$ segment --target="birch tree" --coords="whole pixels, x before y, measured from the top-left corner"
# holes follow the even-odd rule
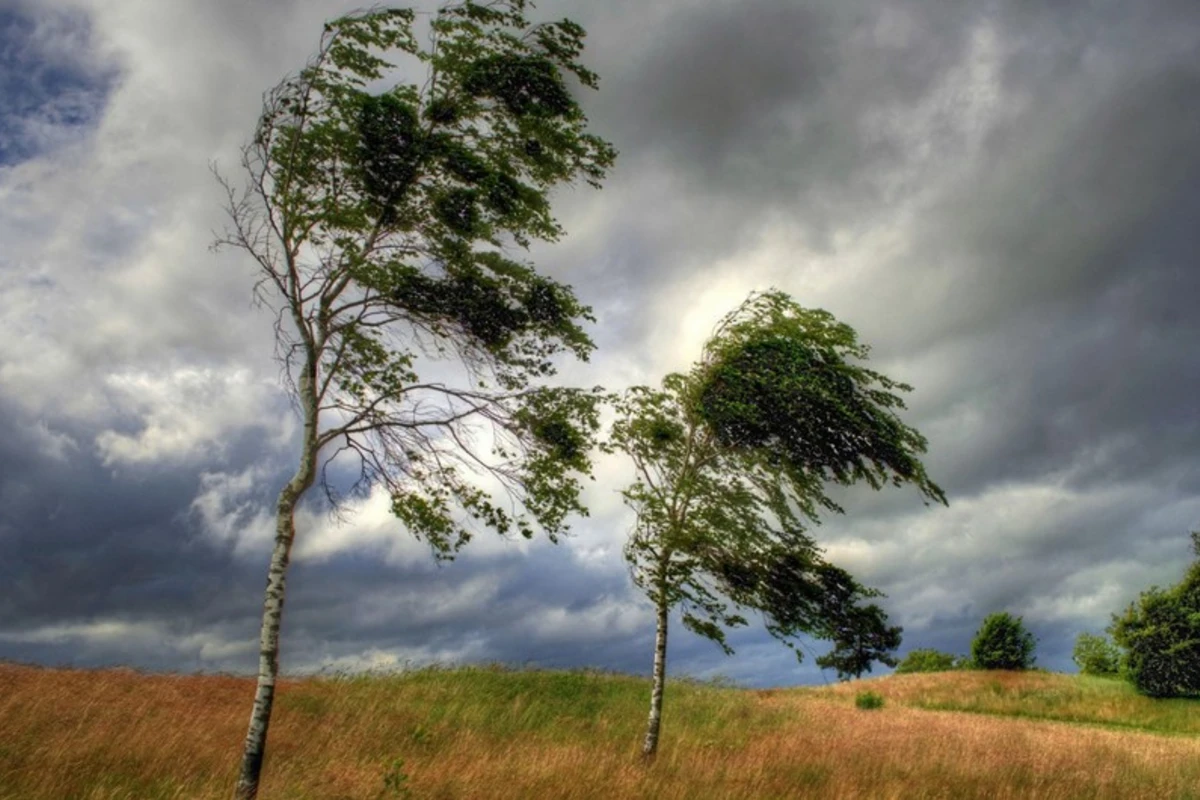
[[[629,455],[637,477],[622,493],[637,518],[624,550],[635,582],[655,605],[656,625],[652,693],[643,753],[648,760],[656,754],[661,726],[670,611],[679,609],[684,626],[731,653],[725,630],[747,624],[746,611],[760,612],[770,633],[797,651],[800,635],[834,641],[834,649],[817,661],[844,676],[862,674],[876,659],[895,665],[890,653],[900,644],[900,628],[889,626],[880,606],[864,602],[880,594],[857,583],[847,572],[826,561],[807,528],[824,512],[843,511],[825,492],[826,484],[914,485],[926,499],[945,503],[943,491],[929,479],[917,455],[925,451],[926,439],[896,416],[908,387],[856,363],[869,354],[852,329],[823,311],[802,309],[785,294],[774,290],[753,295],[720,322],[691,372],[667,374],[660,388],[632,387],[616,401],[617,418],[604,448]]]
[[[385,487],[399,521],[439,557],[450,558],[480,527],[530,537],[540,528],[555,540],[570,513],[586,513],[578,498],[598,425],[597,392],[553,387],[547,381],[560,354],[586,359],[593,345],[581,325],[592,318],[570,289],[513,256],[535,240],[555,241],[563,232],[551,213],[548,194],[554,186],[580,179],[598,188],[616,152],[590,132],[572,89],[596,87],[597,77],[580,63],[584,30],[570,20],[531,25],[524,0],[448,5],[430,17],[428,42],[418,43],[412,9],[373,9],[327,23],[316,55],[302,70],[267,93],[253,139],[242,151],[243,184],[219,177],[228,194],[229,228],[217,243],[242,249],[260,269],[255,297],[276,313],[276,350],[304,427],[296,471],[280,492],[261,626],[259,675],[235,797],[254,798],[258,791],[279,665],[280,627],[297,504],[313,485],[323,485],[334,503],[343,499],[323,477],[331,458],[357,467],[351,494]],[[424,79],[388,85],[395,56]]]

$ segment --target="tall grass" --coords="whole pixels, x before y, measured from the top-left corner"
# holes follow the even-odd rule
[[[668,683],[664,735],[657,761],[647,768],[638,757],[649,689],[645,679],[591,672],[532,672],[479,667],[385,675],[329,677],[282,681],[271,732],[261,797],[322,800],[386,797],[384,779],[391,779],[394,796],[421,798],[765,798],[823,797],[1009,798],[1200,798],[1200,738],[918,709],[923,697],[969,703],[972,692],[990,692],[987,676],[963,673],[916,677],[924,688],[895,678],[857,682],[832,689],[755,691],[682,682]],[[74,671],[0,665],[0,799],[228,798],[233,782],[254,683],[245,677],[145,675],[130,671]],[[853,707],[854,693],[866,685],[889,700],[885,708],[866,715]],[[1002,684],[1006,691],[1033,691],[1044,677],[1024,675]],[[1183,723],[1152,723],[1184,735]]]
[[[1185,699],[1158,700],[1139,695],[1128,682],[1114,677],[1057,674],[1037,671],[968,671],[952,673],[925,673],[890,676],[868,682],[887,700],[921,709],[957,711],[1081,723],[1165,734],[1200,735],[1200,701]],[[848,699],[853,693],[850,683],[822,689],[802,690],[820,696]]]

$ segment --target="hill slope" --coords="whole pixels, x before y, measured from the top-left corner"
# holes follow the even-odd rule
[[[261,796],[288,800],[409,796],[417,798],[771,798],[818,797],[1200,798],[1200,702],[1150,702],[1117,682],[1048,674],[956,673],[888,677],[823,688],[757,691],[669,681],[660,758],[648,769],[636,757],[649,693],[647,680],[601,673],[511,671],[493,668],[467,668],[403,674],[287,680],[280,687]],[[0,664],[0,799],[228,798],[254,687],[250,678],[148,675],[126,670],[92,671],[57,670]],[[866,688],[889,698],[882,711],[855,709],[853,694]],[[410,794],[382,792],[389,769]],[[1090,724],[1045,721],[1054,716]]]

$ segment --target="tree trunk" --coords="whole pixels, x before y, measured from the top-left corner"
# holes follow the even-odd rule
[[[317,430],[317,407],[315,395],[315,372],[310,363],[300,377],[299,392],[305,419],[305,430],[303,450],[297,471],[278,497],[275,541],[270,562],[260,634],[260,658],[256,692],[245,743],[240,773],[234,794],[234,800],[256,800],[275,692],[279,658],[279,638],[285,591],[286,572],[295,535],[294,512],[301,496],[312,484],[315,479]]]
[[[643,746],[643,758],[647,761],[653,760],[656,754],[661,724],[661,720],[667,649],[668,619],[668,608],[665,587],[661,587],[656,599],[657,611],[655,653],[653,669],[651,702],[647,729]]]

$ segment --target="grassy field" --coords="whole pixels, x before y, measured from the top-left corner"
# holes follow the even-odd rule
[[[287,680],[280,685],[261,797],[270,798],[590,798],[1200,798],[1200,701],[1148,701],[1117,681],[1041,673],[954,673],[896,676],[820,688],[759,691],[682,682],[668,683],[660,758],[648,768],[637,757],[648,697],[648,681],[625,676],[583,672],[528,672],[489,668],[464,668],[403,674]],[[73,671],[0,664],[0,797],[26,800],[194,798],[227,798],[231,791],[253,690],[250,678],[153,675],[124,670]],[[869,689],[887,698],[881,710],[856,709],[854,694]]]

